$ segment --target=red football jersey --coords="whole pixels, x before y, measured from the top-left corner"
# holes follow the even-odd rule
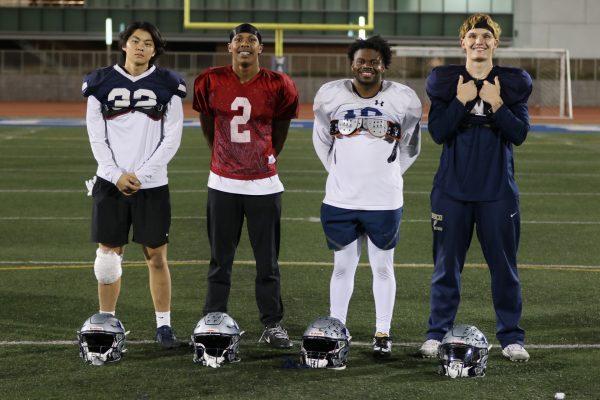
[[[266,178],[277,174],[275,159],[272,146],[272,124],[274,120],[290,120],[298,116],[298,94],[295,85],[289,76],[262,68],[251,80],[242,84],[230,65],[228,66],[209,68],[195,79],[193,108],[201,114],[213,116],[214,120],[214,139],[211,160],[211,171],[221,176],[233,179],[249,180]]]

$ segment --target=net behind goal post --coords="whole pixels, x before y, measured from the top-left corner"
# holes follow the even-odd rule
[[[531,116],[550,118],[573,118],[571,87],[569,53],[567,49],[498,48],[494,55],[494,63],[499,65],[517,67],[526,70],[531,76],[533,80],[533,91],[528,103]],[[461,48],[429,47],[412,47],[396,46],[392,48],[395,58],[394,62],[400,64],[400,68],[405,71],[425,68],[427,73],[435,66],[447,64],[464,64],[464,54]]]

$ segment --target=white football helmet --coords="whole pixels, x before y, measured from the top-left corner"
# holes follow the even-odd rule
[[[218,312],[211,312],[204,316],[197,324],[191,337],[194,348],[194,352],[193,361],[209,367],[217,368],[226,362],[235,362],[240,361],[239,354],[239,346],[243,332],[239,327],[235,320],[226,313]]]
[[[350,348],[351,337],[345,325],[339,320],[335,318],[322,316],[313,321],[307,328],[304,333],[302,339],[300,355],[302,364],[310,368],[318,368],[345,369]]]
[[[126,335],[130,332],[125,332],[125,328],[119,319],[110,314],[101,313],[97,313],[88,318],[77,333],[79,345],[79,351],[81,359],[88,364],[97,365],[102,365],[107,362],[115,362],[120,360],[126,351],[125,346],[125,341]]]
[[[443,338],[438,350],[438,356],[440,361],[439,368],[439,373],[453,378],[462,377],[481,377],[485,376],[489,350],[491,346],[482,332],[474,326],[468,325],[457,325],[447,332]]]

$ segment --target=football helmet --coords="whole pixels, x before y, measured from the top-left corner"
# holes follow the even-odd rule
[[[443,338],[438,350],[439,364],[439,374],[453,378],[462,377],[481,377],[485,376],[489,350],[491,348],[484,334],[477,327],[470,325],[457,325],[447,332]]]
[[[339,320],[335,318],[322,316],[311,322],[304,332],[302,339],[300,355],[302,364],[310,368],[318,368],[345,369],[350,348],[351,337],[345,325]]]
[[[193,362],[214,368],[217,368],[226,362],[235,362],[240,361],[239,352],[239,346],[243,332],[239,327],[235,320],[226,313],[218,312],[211,312],[204,316],[197,324],[191,337],[194,350]]]
[[[104,313],[97,313],[88,318],[77,333],[79,345],[79,351],[80,357],[84,362],[94,365],[102,365],[107,362],[115,362],[120,360],[126,351],[125,346],[126,335],[130,332],[125,332],[125,329],[121,321],[112,315]]]

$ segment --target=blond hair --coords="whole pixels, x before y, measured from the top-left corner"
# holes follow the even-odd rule
[[[501,30],[500,25],[496,22],[487,14],[483,14],[474,14],[467,18],[460,27],[459,30],[460,39],[462,39],[466,36],[467,32],[472,29],[479,28],[487,29],[493,34],[496,39],[500,39]]]

